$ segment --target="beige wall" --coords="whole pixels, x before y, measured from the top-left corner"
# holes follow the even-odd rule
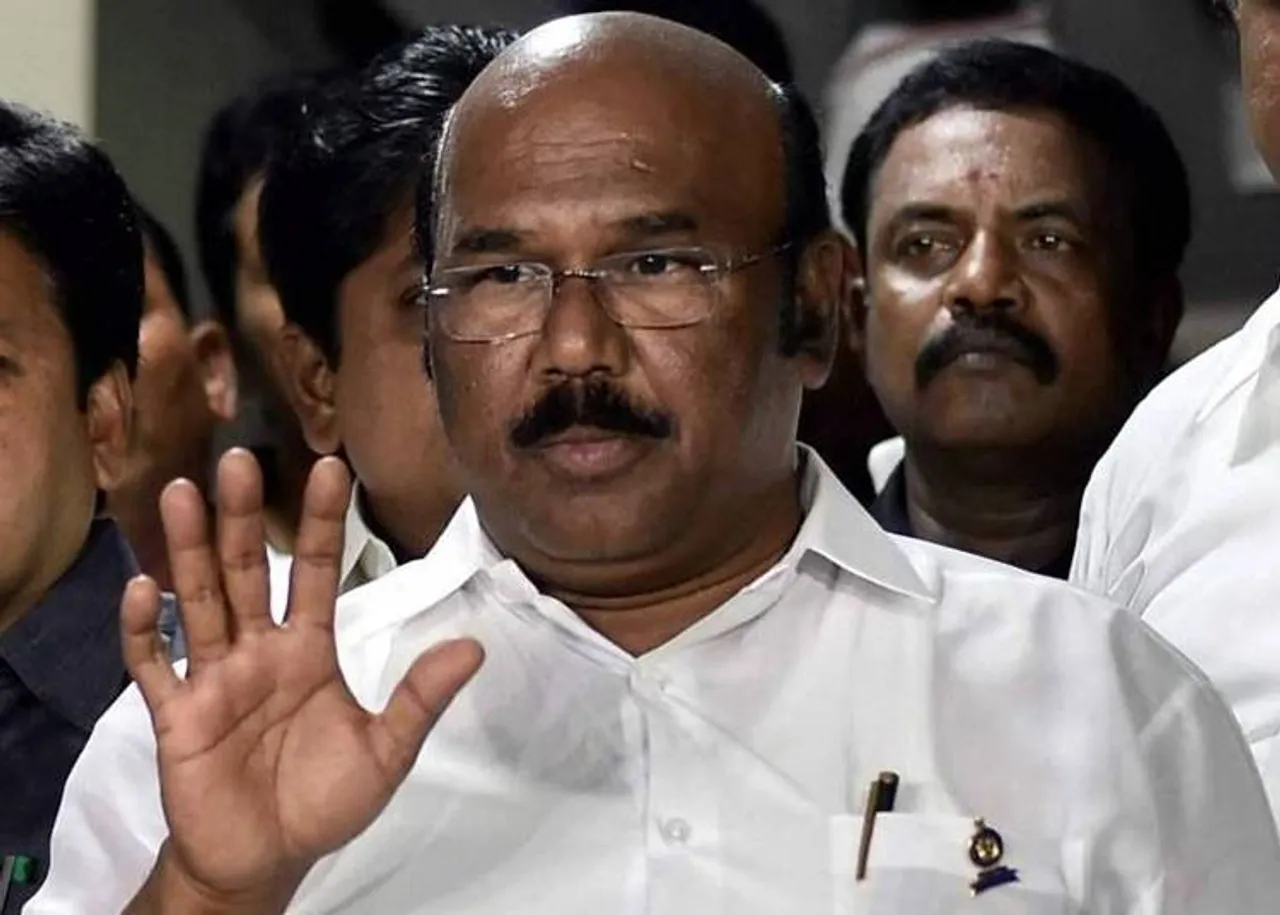
[[[79,125],[90,132],[94,129],[94,97],[96,0],[1,0],[0,5],[0,97],[19,101]]]

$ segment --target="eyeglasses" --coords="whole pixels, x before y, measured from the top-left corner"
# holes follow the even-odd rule
[[[674,329],[698,324],[712,315],[718,299],[718,284],[726,276],[780,254],[791,246],[788,242],[763,251],[724,258],[704,247],[663,248],[608,256],[583,269],[556,270],[544,263],[524,262],[443,268],[432,274],[425,291],[435,328],[458,342],[500,343],[540,333],[559,286],[567,279],[583,279],[592,285],[597,301],[614,322],[629,329]]]

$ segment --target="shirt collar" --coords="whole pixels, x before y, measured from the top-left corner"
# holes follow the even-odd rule
[[[127,581],[139,572],[136,561],[120,529],[108,518],[93,521],[88,537],[77,559],[30,611],[0,637],[0,655],[33,694],[69,722],[88,734],[128,681],[120,644],[119,606]]]
[[[924,582],[906,554],[857,501],[813,450],[802,445],[800,449],[803,466],[801,499],[806,516],[788,555],[797,560],[807,552],[819,555],[853,575],[895,592],[930,602],[936,601],[936,595]]]
[[[460,589],[478,574],[504,564],[515,564],[502,556],[484,532],[471,498],[467,497],[460,505],[431,548],[425,556],[402,565],[364,587],[357,588],[339,602],[336,628],[346,636],[355,639],[388,625],[396,625],[441,602]],[[377,605],[376,613],[357,609]]]
[[[360,585],[380,578],[397,567],[398,563],[394,553],[388,544],[376,536],[365,519],[362,504],[362,489],[358,484],[353,487],[345,519],[344,546],[340,569],[340,591],[345,592]]]
[[[1257,309],[1234,338],[1238,345],[1237,352],[1229,361],[1227,370],[1212,387],[1196,415],[1196,424],[1203,423],[1214,410],[1230,395],[1257,375],[1261,365],[1280,351],[1280,289]]]
[[[781,565],[797,565],[805,555],[815,554],[849,573],[883,588],[933,603],[937,598],[917,572],[904,551],[875,522],[815,452],[801,444],[798,455],[802,464],[801,503],[806,516]],[[406,564],[369,587],[355,590],[350,602],[379,605],[379,613],[355,612],[339,613],[338,628],[353,639],[375,629],[398,624],[440,603],[482,573],[502,582],[527,581],[514,561],[503,556],[485,533],[471,497],[464,500],[426,557]]]

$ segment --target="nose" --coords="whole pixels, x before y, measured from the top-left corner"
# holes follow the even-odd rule
[[[560,279],[551,292],[552,299],[544,324],[537,355],[539,374],[552,381],[603,375],[616,378],[626,373],[629,363],[631,342],[627,330],[612,319],[599,300],[596,284],[584,277],[571,275]]]
[[[950,273],[945,291],[946,306],[953,311],[1011,311],[1021,307],[1025,298],[1025,290],[1017,269],[1016,256],[994,233],[984,232],[976,234]]]

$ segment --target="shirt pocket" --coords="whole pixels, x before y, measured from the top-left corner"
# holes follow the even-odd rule
[[[944,815],[887,813],[876,816],[865,879],[856,881],[856,868],[864,817],[841,815],[830,819],[834,915],[1078,915],[1079,910],[1069,896],[1057,846],[1023,841],[992,823],[1004,840],[1004,855],[998,865],[1016,872],[1017,881],[998,884],[976,893],[971,886],[983,871],[969,860],[969,845],[977,830],[973,819]]]

